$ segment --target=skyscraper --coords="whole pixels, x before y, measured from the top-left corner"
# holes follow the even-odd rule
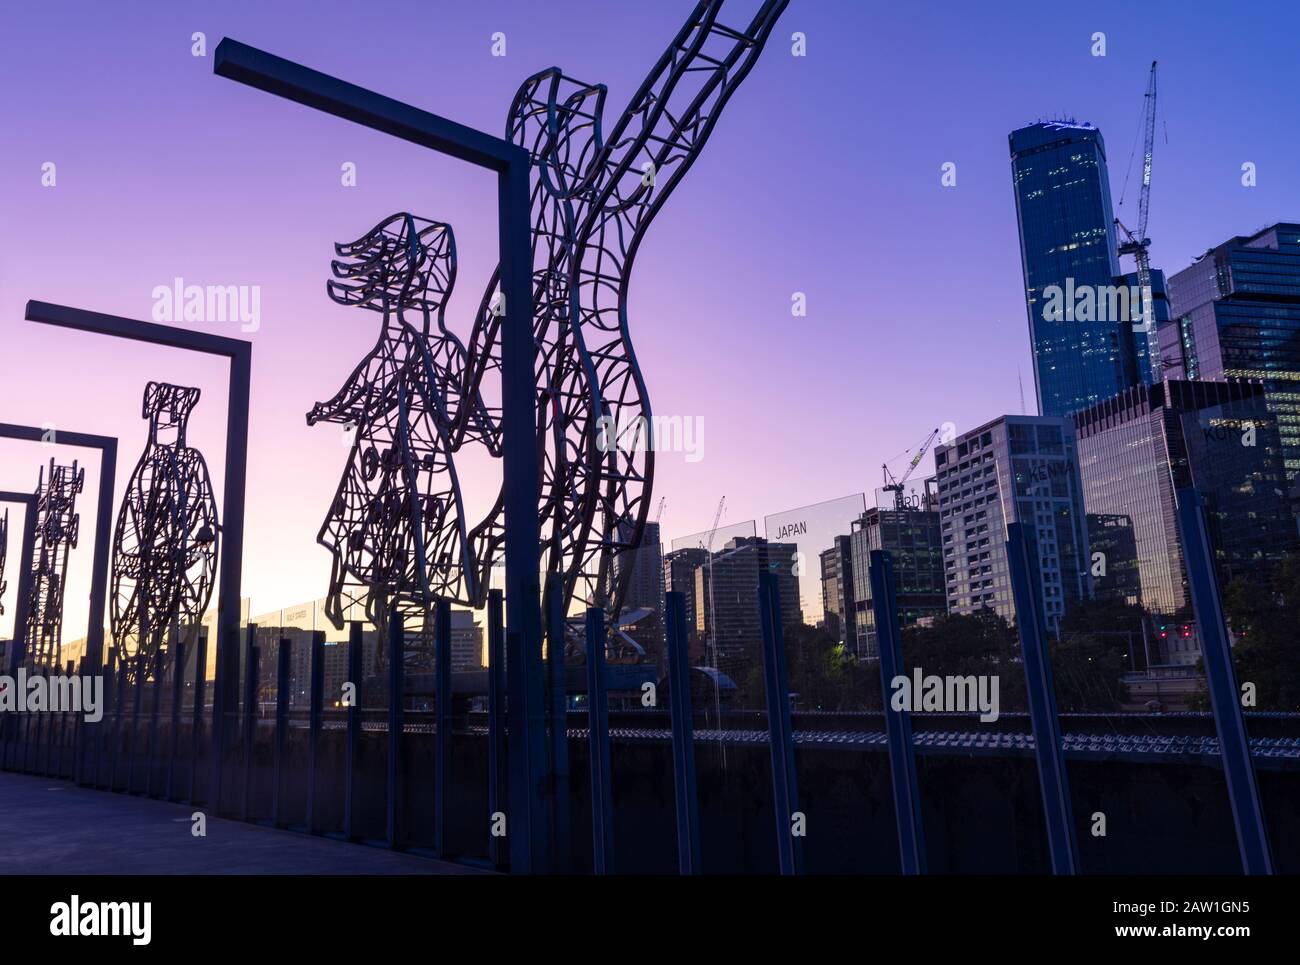
[[[1131,318],[1141,310],[1129,304],[1130,282],[1120,276],[1104,142],[1097,127],[1070,122],[1037,123],[1013,132],[1009,140],[1039,413],[1056,417],[1111,397],[1127,387],[1151,380],[1147,335],[1135,331]],[[1152,290],[1164,287],[1153,277]]]
[[[854,584],[850,538],[846,536],[836,536],[831,547],[820,553],[823,610],[826,629],[851,650],[856,649],[856,631],[854,627]]]
[[[1262,386],[1245,382],[1200,382],[1168,380],[1158,385],[1137,387],[1074,415],[1081,478],[1088,510],[1098,514],[1123,514],[1131,520],[1142,604],[1152,613],[1179,619],[1191,619],[1181,538],[1176,521],[1175,489],[1196,486],[1204,499],[1221,582],[1240,576],[1262,580],[1273,565],[1296,546],[1296,532],[1287,508],[1277,429],[1269,415]],[[1194,662],[1196,645],[1191,642],[1164,655],[1169,662]]]
[[[693,660],[699,656],[699,637],[700,629],[697,623],[697,611],[695,595],[696,571],[705,564],[709,554],[703,547],[688,547],[668,552],[663,558],[663,581],[666,591],[682,592],[684,599],[684,606],[690,652]]]
[[[777,578],[782,627],[803,622],[798,582],[792,563],[798,547],[794,544],[770,542],[760,537],[739,537],[729,541],[720,551],[713,553],[710,561],[695,571],[696,624],[704,641],[712,641],[716,648],[717,668],[735,679],[741,679],[754,661],[761,659],[761,638],[758,582],[759,572],[770,572]]]
[[[1160,345],[1169,378],[1221,380],[1236,377],[1262,380],[1266,405],[1277,424],[1288,483],[1293,492],[1300,490],[1300,223],[1278,223],[1248,236],[1237,236],[1206,252],[1193,265],[1172,276],[1169,283],[1173,321],[1160,327]]]
[[[853,590],[851,598],[856,604],[855,625],[857,636],[852,646],[860,659],[877,659],[879,655],[869,564],[871,550],[884,550],[890,553],[895,579],[895,590],[900,626],[910,626],[925,617],[946,613],[944,566],[939,512],[927,498],[922,509],[869,509],[853,524],[851,536]]]
[[[646,522],[640,545],[616,557],[615,568],[617,579],[630,570],[622,616],[632,622],[622,630],[645,650],[650,661],[657,663],[665,648],[664,597],[664,562],[660,540],[660,527],[658,522]],[[630,525],[621,529],[621,538],[630,536]]]
[[[1070,604],[1091,594],[1086,524],[1074,439],[1069,422],[1059,417],[1006,415],[935,448],[936,476],[948,612],[968,615],[988,607],[1012,622],[1016,618],[1005,543],[1008,523],[1019,522],[1031,528],[1036,540],[1043,611],[1049,627],[1055,627]]]

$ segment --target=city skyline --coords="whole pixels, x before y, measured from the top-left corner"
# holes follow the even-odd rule
[[[881,463],[948,421],[960,432],[1021,409],[1016,374],[1033,383],[1004,138],[1040,115],[1067,114],[1096,123],[1108,137],[1113,189],[1122,186],[1148,62],[1160,59],[1162,109],[1151,220],[1152,264],[1172,276],[1209,247],[1300,211],[1300,190],[1284,177],[1290,137],[1266,117],[1288,106],[1269,35],[1247,53],[1227,45],[1223,90],[1193,87],[1191,67],[1224,39],[1195,12],[1151,18],[1170,28],[1160,40],[1146,36],[1132,10],[1118,6],[1098,17],[1042,14],[1030,33],[1001,11],[1010,45],[1021,28],[1037,45],[1021,68],[1057,61],[1070,67],[1026,91],[1010,86],[1015,72],[995,52],[963,44],[962,13],[932,17],[930,43],[881,43],[864,82],[904,76],[901,49],[921,83],[904,97],[871,105],[859,125],[832,125],[818,110],[833,113],[857,67],[863,36],[910,38],[923,27],[900,12],[873,15],[793,9],[782,28],[807,33],[806,58],[777,43],[714,135],[741,164],[704,160],[662,215],[690,243],[646,244],[628,311],[656,413],[704,420],[702,459],[668,453],[659,463],[655,494],[668,496],[664,537],[706,529],[719,496],[728,495],[726,524],[877,487]],[[328,575],[328,554],[313,541],[344,450],[327,430],[308,431],[301,416],[368,342],[369,334],[323,296],[329,243],[390,207],[457,223],[465,279],[482,280],[490,260],[489,189],[453,167],[313,117],[242,100],[208,78],[212,48],[222,34],[241,35],[488,130],[498,130],[519,75],[556,62],[579,78],[610,81],[612,104],[625,102],[633,74],[621,61],[639,63],[677,13],[646,10],[644,38],[603,23],[609,45],[599,54],[514,3],[428,22],[449,56],[435,67],[418,66],[419,31],[395,40],[413,53],[381,62],[328,41],[325,25],[242,6],[216,13],[129,12],[66,38],[23,12],[11,18],[21,44],[1,70],[8,89],[31,93],[9,109],[17,144],[4,179],[6,265],[0,283],[7,357],[58,358],[58,376],[16,366],[5,393],[11,421],[119,436],[119,480],[143,441],[138,412],[139,387],[163,370],[206,392],[190,433],[196,446],[219,453],[224,392],[217,365],[45,331],[20,320],[26,298],[44,298],[149,320],[156,288],[174,283],[260,286],[260,330],[242,335],[228,322],[194,326],[254,341],[253,424],[244,591],[259,612],[318,597]],[[30,489],[50,450],[5,442],[0,467],[5,488]],[[88,579],[86,543],[72,555],[65,638],[83,635]],[[1000,95],[994,109],[949,79],[980,69]],[[1239,142],[1212,125],[1227,101],[1242,113]],[[435,86],[438,69],[481,79],[484,88]],[[271,482],[285,472],[302,480],[303,495],[276,498]],[[971,378],[939,378],[960,359],[983,361]],[[836,176],[807,180],[810,145]],[[490,55],[490,34],[500,29],[510,45],[504,66]],[[776,137],[768,116],[774,102],[790,111],[790,125]],[[939,230],[947,240],[939,266],[922,254]],[[339,164],[358,164],[358,187],[339,187]],[[190,57],[191,31],[206,31],[207,58]],[[1090,36],[1107,30],[1107,57],[1091,57]],[[1241,187],[1240,163],[1258,165],[1258,186]],[[57,163],[57,186],[41,188],[41,164]],[[807,294],[808,316],[790,316],[792,293]],[[941,187],[941,164],[957,164],[956,188]],[[93,503],[81,501],[83,532],[95,526]],[[133,75],[119,67],[134,56],[152,66]],[[862,347],[844,366],[836,342]],[[862,375],[880,357],[887,380]],[[893,124],[909,138],[871,137]],[[760,376],[769,393],[759,406],[752,391]],[[469,312],[464,299],[452,309],[462,327]],[[231,115],[247,118],[247,131],[229,130]],[[91,491],[99,469],[83,458]],[[69,243],[79,258],[50,258]],[[204,124],[207,115],[224,118],[219,132]],[[721,231],[746,242],[711,243]],[[896,190],[854,190],[862,181]],[[844,198],[828,205],[833,182]],[[945,285],[924,285],[939,270]],[[568,4],[575,17],[592,5]]]

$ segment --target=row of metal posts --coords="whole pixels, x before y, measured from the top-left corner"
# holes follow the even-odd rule
[[[1224,622],[1203,506],[1194,490],[1179,491],[1179,514],[1192,600],[1201,634],[1205,669],[1243,867],[1247,873],[1272,873],[1271,854]],[[1057,875],[1078,872],[1079,854],[1037,574],[1036,539],[1031,527],[1013,522],[1007,529],[1007,548],[1051,865]],[[791,830],[799,808],[779,593],[773,574],[761,573],[758,588],[778,864],[782,874],[800,873],[803,863],[800,837]],[[665,594],[666,638],[679,872],[690,875],[702,870],[689,653],[683,594]],[[145,674],[137,667],[127,740],[122,740],[129,668],[114,647],[106,666],[108,705],[99,724],[73,723],[73,779],[88,786],[117,789],[119,752],[126,753],[126,793],[134,793]],[[615,871],[614,820],[605,662],[605,612],[592,607],[586,617],[587,701],[594,872]],[[568,860],[569,801],[565,628],[558,582],[550,579],[544,603],[547,646],[551,848],[558,865]],[[901,868],[905,874],[924,874],[927,860],[910,715],[884,699],[884,713]],[[493,590],[488,601],[488,796],[491,821],[505,813],[506,740],[503,599]],[[451,737],[450,607],[442,601],[434,613],[436,689],[433,854],[447,855],[446,823]],[[401,848],[401,737],[404,728],[403,683],[405,641],[402,620],[394,616],[386,639],[389,679],[385,846]],[[871,552],[870,573],[883,696],[903,667],[900,627],[891,558],[887,552]],[[42,719],[5,728],[4,768],[62,774],[68,722],[60,720],[56,747],[53,723]],[[357,841],[356,762],[361,735],[362,625],[352,623],[348,654],[349,678],[355,689],[348,700],[342,837]],[[320,833],[316,796],[324,702],[323,632],[311,638],[305,832]],[[247,629],[242,721],[244,761],[239,817],[249,820],[257,707],[259,653],[252,624]],[[281,787],[289,717],[290,640],[279,640],[271,824],[284,827]],[[171,737],[163,798],[178,800],[175,776],[186,647],[177,641],[172,649]],[[206,640],[200,635],[196,649],[191,764],[186,802],[195,803],[205,690]],[[153,796],[161,695],[161,680],[152,687],[144,795]],[[507,855],[500,836],[489,831],[488,850],[491,866],[505,868]],[[205,803],[216,812],[224,762],[216,759]],[[222,728],[221,715],[214,712],[212,728]]]
[[[1178,512],[1194,609],[1202,634],[1204,663],[1243,868],[1247,874],[1272,873],[1271,851],[1234,672],[1203,503],[1195,489],[1178,492]],[[1056,875],[1079,872],[1079,853],[1039,584],[1036,535],[1030,526],[1009,523],[1006,543],[1051,866]],[[901,871],[910,875],[926,873],[927,861],[915,749],[908,710],[894,709],[890,700],[891,682],[904,667],[893,564],[888,551],[871,551],[869,573],[880,654],[879,665]],[[800,838],[792,830],[798,806],[787,670],[776,578],[761,572],[758,587],[778,866],[782,874],[800,873],[803,861]],[[686,628],[682,593],[666,593],[666,619],[679,867],[684,875],[699,872],[700,848]],[[586,623],[594,870],[602,874],[614,869],[608,726],[604,674],[605,622],[601,610],[591,609]]]

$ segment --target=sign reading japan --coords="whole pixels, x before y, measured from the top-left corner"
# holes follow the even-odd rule
[[[853,523],[865,512],[865,494],[860,493],[770,515],[765,518],[765,537],[771,543],[793,544],[796,548],[790,559],[780,564],[789,566],[799,581],[801,604],[805,622],[815,625],[823,616],[822,603],[820,554],[833,546],[835,536],[849,536]]]

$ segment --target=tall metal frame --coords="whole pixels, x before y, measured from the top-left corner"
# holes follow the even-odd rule
[[[24,561],[32,559],[37,515],[37,501],[34,493],[22,493],[10,491],[0,491],[0,503],[15,503],[24,506],[24,515],[22,537],[18,559],[24,563],[19,569],[14,611],[14,629],[6,662],[6,669],[10,676],[14,675],[25,651],[27,623],[27,609],[30,596],[31,571]],[[4,534],[0,537],[0,560],[6,556],[9,533],[8,526],[8,513],[6,509]],[[5,592],[5,583],[0,579],[0,593]]]
[[[111,525],[118,439],[114,437],[55,429],[52,434],[49,428],[0,423],[0,438],[97,450],[99,454],[98,490],[96,498],[96,528],[92,554],[86,652],[90,673],[98,673],[103,663],[103,645],[105,626],[105,611],[111,537]]]
[[[76,497],[84,488],[84,471],[74,459],[71,465],[59,464],[51,457],[47,467],[41,467],[35,494],[37,506],[36,537],[30,558],[24,561],[32,573],[27,611],[27,626],[24,662],[29,660],[33,668],[57,672],[61,667],[63,607],[69,554],[78,544],[80,517],[76,510]]]
[[[27,303],[25,318],[29,321],[224,357],[229,361],[229,370],[223,502],[225,549],[220,562],[216,678],[214,682],[215,722],[236,706],[239,672],[238,631],[240,623],[243,541],[252,345],[248,341],[32,300]],[[98,613],[92,609],[92,632],[98,633],[98,648],[102,649],[103,597],[106,590],[108,562],[107,521],[112,515],[111,489],[106,498],[101,490],[99,538],[105,538],[102,563],[97,557],[100,581],[97,591],[92,587],[92,604],[98,600]],[[214,727],[213,742],[223,748],[224,732],[219,723]],[[63,442],[68,436],[61,433],[58,441]]]
[[[724,103],[751,68],[788,0],[766,0],[747,28],[739,31],[716,22],[724,0],[700,0],[606,140],[601,133],[604,86],[581,84],[552,67],[526,80],[509,114],[506,139],[498,139],[225,38],[213,58],[215,73],[497,172],[501,263],[483,298],[467,354],[439,356],[452,449],[474,442],[503,459],[502,492],[488,516],[471,530],[455,559],[462,560],[460,578],[481,599],[493,557],[504,543],[512,731],[512,826],[528,832],[512,836],[512,867],[522,871],[545,866],[545,760],[539,574],[545,544],[545,571],[565,573],[565,601],[580,595],[616,613],[621,600],[611,561],[618,551],[640,544],[653,472],[648,401],[627,333],[626,298],[631,266],[646,226],[701,150]],[[485,403],[479,390],[487,374],[500,372],[500,407]],[[463,521],[459,514],[431,540],[440,550],[454,545]],[[405,220],[407,251],[419,230]],[[393,462],[414,466],[399,446]],[[411,517],[412,532],[424,534],[424,522]],[[420,492],[407,471],[408,496]],[[439,509],[455,504],[444,496]]]

